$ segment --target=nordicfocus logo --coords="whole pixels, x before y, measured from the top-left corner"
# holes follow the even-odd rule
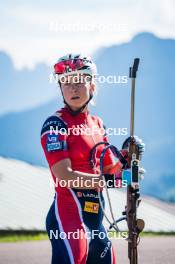
[[[128,82],[128,76],[126,75],[106,75],[108,76],[96,74],[96,76],[94,76],[94,79],[97,83],[102,84],[106,83],[111,85],[112,84],[119,84],[126,85]],[[60,77],[56,75],[56,77],[52,72],[49,77],[49,82],[52,83],[54,82],[55,83],[61,82],[62,84],[67,83],[67,78],[64,76]],[[77,82],[77,76],[75,76],[74,80],[73,78],[73,83],[76,84]],[[83,76],[83,74],[79,73],[81,74],[78,74],[79,77]],[[88,82],[88,78],[89,79],[87,75],[87,80]]]
[[[70,179],[66,180],[59,180],[57,177],[55,183],[51,178],[50,181],[50,188],[53,189],[58,187],[65,188],[85,188],[83,187],[90,188],[98,185],[97,184],[98,182],[99,188],[104,188],[106,188],[104,187],[111,188],[126,188],[128,184],[128,180],[122,179],[116,179],[115,181],[111,180],[108,180],[107,182],[103,179],[99,180],[99,177],[85,180],[84,179],[83,177],[80,177],[74,180]],[[80,199],[80,192],[79,194],[78,193]]]
[[[94,23],[94,20],[93,23],[84,23],[74,20],[74,23],[62,22],[61,24],[60,20],[51,20],[49,24],[49,30],[53,32],[70,32],[68,33],[77,32],[92,32],[96,33],[97,32],[103,33],[112,32],[126,32],[130,26],[126,23]]]
[[[105,257],[108,252],[108,251],[111,247],[111,243],[110,240],[107,244],[107,245],[102,253],[101,253],[100,257],[103,258]]]
[[[126,136],[128,133],[127,128],[109,128],[111,127],[104,129],[105,128],[100,128],[97,126],[88,127],[88,125],[86,124],[83,124],[79,125],[73,125],[72,127],[64,128],[59,128],[59,126],[56,126],[50,125],[50,135],[59,135],[57,134],[66,135],[84,135],[89,136],[93,135],[110,136]]]
[[[71,231],[67,232],[56,230],[50,230],[49,232],[49,236],[50,240],[55,239],[60,239],[65,240],[76,239],[80,240],[81,239],[85,239],[92,240],[97,238],[98,236],[98,239],[102,239],[103,240],[107,238],[108,239],[121,239],[123,240],[127,238],[128,237],[128,233],[126,231],[120,232],[106,232],[94,229],[90,231],[86,231],[86,232],[82,229],[78,229],[75,231]],[[110,241],[107,244],[107,245],[101,253],[101,258],[104,258],[111,246],[112,245]]]

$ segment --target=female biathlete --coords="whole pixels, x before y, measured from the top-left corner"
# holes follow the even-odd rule
[[[95,84],[96,66],[89,57],[70,54],[59,59],[54,66],[54,71],[56,79],[60,87],[64,102],[64,107],[53,114],[44,122],[41,133],[41,142],[55,185],[55,195],[53,204],[51,206],[46,219],[46,226],[52,247],[52,264],[92,264],[96,263],[101,264],[112,264],[116,263],[116,259],[113,248],[102,223],[103,217],[103,213],[99,203],[98,192],[99,188],[102,201],[104,202],[102,191],[99,161],[102,150],[104,146],[100,145],[95,151],[93,167],[90,161],[90,154],[93,147],[99,142],[108,140],[104,132],[103,122],[99,117],[90,115],[88,105],[93,96],[95,89]],[[123,165],[121,161],[114,162],[112,154],[109,149],[104,158],[104,173],[111,175],[122,171]],[[142,147],[141,142],[138,140],[138,146]]]

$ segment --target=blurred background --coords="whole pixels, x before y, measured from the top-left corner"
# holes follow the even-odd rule
[[[63,105],[59,90],[51,77],[53,65],[59,57],[69,53],[84,53],[92,56],[97,65],[99,75],[105,75],[128,76],[129,68],[132,64],[135,57],[140,57],[140,65],[136,86],[136,123],[135,134],[141,137],[146,144],[146,150],[143,161],[143,165],[147,172],[141,186],[143,201],[139,212],[146,220],[146,231],[175,232],[175,147],[174,99],[175,95],[174,79],[175,75],[175,18],[174,14],[175,4],[174,0],[129,0],[61,1],[57,0],[45,1],[7,1],[1,1],[0,21],[0,142],[0,230],[45,230],[45,216],[53,198],[53,189],[50,182],[50,174],[40,143],[40,135],[41,127],[45,119]],[[98,93],[95,99],[96,105],[91,107],[91,112],[103,118],[106,127],[127,128],[129,133],[130,107],[130,81],[127,77],[127,83],[97,83]],[[118,215],[122,213],[125,203],[125,193],[118,191],[111,195]],[[110,141],[120,148],[126,136],[119,135],[109,137]]]

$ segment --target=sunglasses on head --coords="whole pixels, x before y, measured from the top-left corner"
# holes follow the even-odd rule
[[[59,62],[54,65],[55,73],[57,74],[61,74],[73,71],[78,70],[82,68],[86,65],[83,59],[76,59],[72,60],[68,60]]]

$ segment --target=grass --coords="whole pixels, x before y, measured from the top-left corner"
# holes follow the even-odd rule
[[[146,237],[159,236],[175,236],[175,232],[143,232],[139,235],[142,237]]]
[[[0,230],[0,243],[9,242],[14,242],[31,241],[35,241],[48,240],[48,236],[46,232],[42,231],[21,231],[15,230],[17,231],[7,230],[3,230],[5,231]],[[142,232],[140,236],[143,237],[148,237],[165,236],[175,236],[175,232]],[[122,235],[120,235],[115,233],[115,231],[110,231],[110,237],[118,237]],[[125,234],[126,236],[126,231]]]
[[[165,236],[175,236],[175,232],[141,232],[140,235],[140,237],[150,237]],[[118,233],[115,231],[110,231],[108,234],[110,233],[109,237],[112,238],[121,238],[119,237],[123,238],[122,237],[126,238],[127,236],[127,232],[122,232]]]
[[[0,243],[7,242],[15,242],[30,241],[34,241],[47,240],[48,238],[48,236],[46,232],[42,231],[0,231]]]

